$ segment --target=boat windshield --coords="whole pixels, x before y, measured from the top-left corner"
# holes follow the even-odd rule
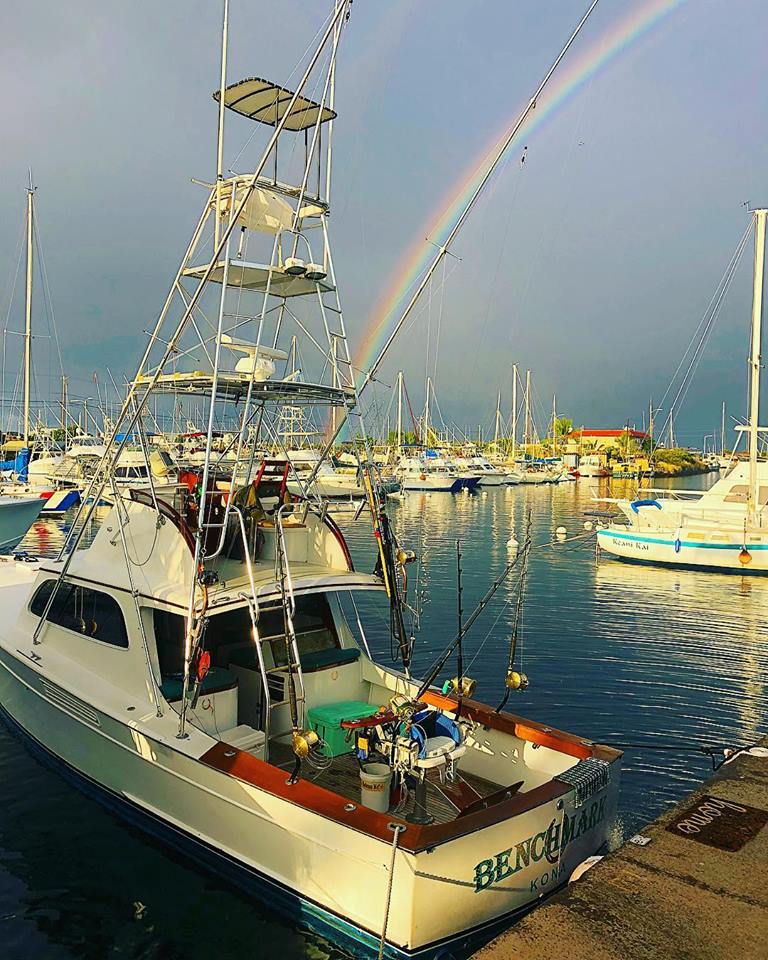
[[[301,659],[328,650],[337,649],[341,646],[327,595],[323,592],[296,597],[296,609],[293,620],[299,654]],[[239,651],[254,649],[250,612],[247,605],[213,614],[209,617],[205,631],[203,646],[210,653],[213,666],[228,667],[232,656]],[[153,613],[154,630],[162,679],[183,673],[185,629],[185,616],[156,608]],[[261,607],[258,622],[259,635],[265,646],[265,659],[275,667],[287,664],[284,614],[281,606]]]

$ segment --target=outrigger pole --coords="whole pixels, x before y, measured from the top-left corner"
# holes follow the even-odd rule
[[[502,144],[494,156],[479,184],[465,205],[456,223],[427,270],[420,283],[381,350],[366,374],[358,391],[358,397],[373,378],[384,357],[408,318],[420,296],[455,239],[472,209],[510,145],[530,114],[535,108],[540,96],[600,0],[592,0],[591,4],[574,30],[522,112],[509,131]]]

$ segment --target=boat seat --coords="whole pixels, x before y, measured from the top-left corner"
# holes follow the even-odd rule
[[[425,740],[414,766],[421,769],[430,769],[442,765],[448,760],[455,761],[465,753],[466,749],[465,744],[457,745],[451,736],[435,736]]]
[[[440,766],[450,761],[455,761],[465,753],[466,747],[461,741],[461,735],[457,724],[450,718],[436,710],[426,710],[415,714],[409,732],[410,739],[416,741],[419,747],[418,757],[414,762],[414,766],[421,769],[429,769]]]
[[[210,669],[200,685],[199,692],[200,696],[207,696],[236,688],[238,684],[237,677],[230,671],[223,668],[218,667]],[[166,677],[160,685],[160,689],[167,702],[181,701],[183,693],[183,674],[179,673]]]
[[[263,759],[265,744],[265,731],[255,729],[245,724],[241,724],[221,732],[220,737],[222,742],[239,750],[248,752]]]
[[[355,662],[360,658],[360,650],[356,648],[336,648],[306,653],[300,656],[302,669],[306,672],[310,672],[336,666],[340,666]]]
[[[360,650],[356,648],[336,648],[301,654],[300,658],[302,669],[306,672],[310,672],[343,665],[355,662],[360,659]],[[251,644],[234,650],[229,654],[229,665],[255,671],[260,670],[255,646]]]

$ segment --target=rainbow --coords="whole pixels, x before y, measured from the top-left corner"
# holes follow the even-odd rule
[[[374,361],[405,305],[405,299],[422,275],[435,255],[435,248],[443,242],[456,222],[462,210],[484,175],[492,158],[504,141],[511,124],[507,123],[503,132],[490,143],[453,185],[401,258],[374,307],[353,361],[357,369],[365,373]],[[510,150],[522,144],[598,73],[685,3],[687,0],[631,0],[632,11],[611,26],[578,56],[565,63],[554,76],[533,114],[509,146]],[[423,241],[427,236],[431,243]]]

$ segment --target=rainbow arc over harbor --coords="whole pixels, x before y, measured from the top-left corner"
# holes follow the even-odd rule
[[[446,238],[455,224],[463,208],[483,177],[493,157],[501,146],[510,127],[520,114],[519,108],[513,119],[505,124],[504,130],[485,147],[442,198],[415,239],[405,251],[372,311],[353,361],[357,369],[365,373],[374,361],[405,305],[406,299],[435,256],[435,251]],[[561,65],[531,116],[507,148],[511,151],[520,147],[563,106],[580,92],[590,80],[685,4],[687,0],[630,0],[628,14],[612,24],[580,53]]]

